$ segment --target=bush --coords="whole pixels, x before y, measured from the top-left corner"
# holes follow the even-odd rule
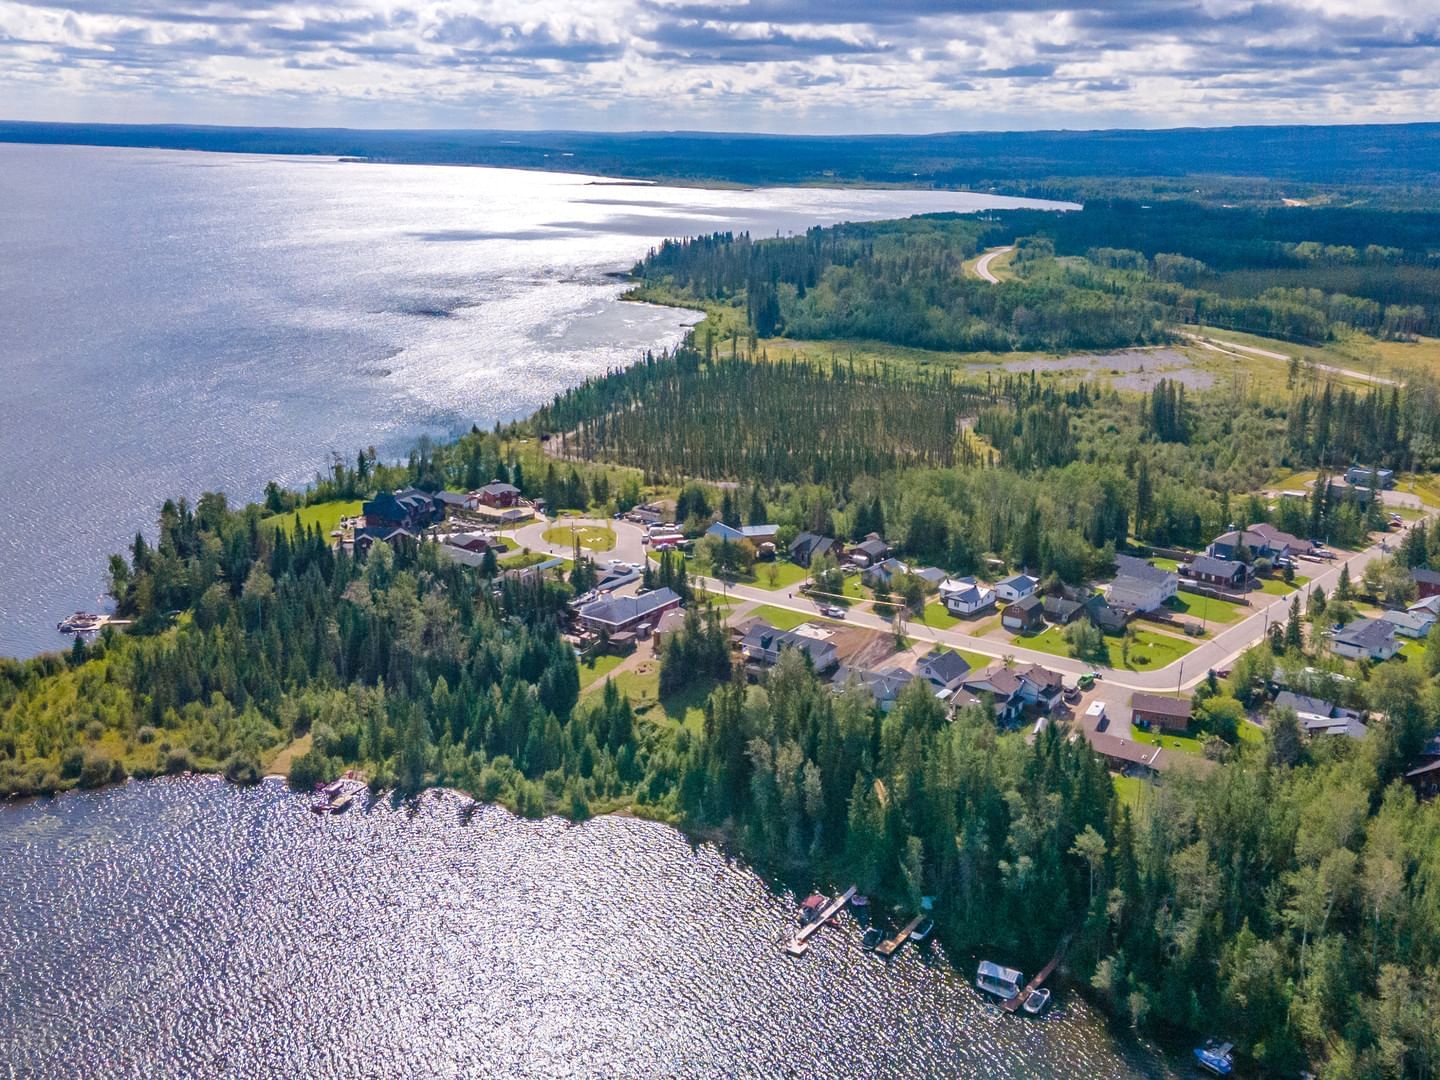
[[[146,725],[139,728],[136,735],[138,742],[143,745],[147,745],[153,742],[158,736],[159,732],[154,726]]]
[[[190,751],[185,748],[175,748],[168,752],[164,760],[164,772],[169,775],[173,775],[194,770],[194,762]]]
[[[85,753],[83,763],[79,773],[79,786],[83,788],[92,788],[123,779],[125,775],[124,767],[120,762],[113,759],[105,751],[91,749]]]
[[[234,784],[251,785],[258,783],[261,778],[261,769],[259,760],[253,753],[246,751],[236,751],[224,763],[223,769],[226,779]]]
[[[289,773],[290,784],[300,790],[309,790],[328,776],[328,761],[324,754],[313,748],[311,750],[292,761]]]

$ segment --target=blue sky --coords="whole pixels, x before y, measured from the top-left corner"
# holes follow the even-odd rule
[[[717,0],[352,0],[0,0],[0,116],[10,119],[311,125],[863,132],[1429,120],[1440,118],[1440,0],[1293,0],[1289,3],[1177,0],[1069,4],[1048,0]]]

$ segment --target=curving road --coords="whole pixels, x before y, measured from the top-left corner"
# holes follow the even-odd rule
[[[990,264],[996,257],[1014,250],[1014,245],[1006,245],[988,251],[977,260],[974,269],[978,277],[987,282],[998,285],[999,280],[990,269]]]
[[[1176,691],[1194,687],[1212,669],[1223,669],[1264,636],[1270,623],[1286,619],[1291,600],[1298,595],[1304,607],[1310,591],[1319,586],[1331,593],[1343,567],[1349,565],[1351,580],[1358,581],[1366,565],[1394,548],[1387,538],[1367,549],[1333,561],[1297,591],[1282,597],[1256,592],[1249,597],[1257,606],[1254,613],[1199,643],[1189,654],[1168,666],[1148,671],[1103,670],[1106,685],[1133,690]],[[943,630],[908,621],[905,635],[915,641],[949,646],[994,658],[1013,657],[1016,661],[1035,663],[1063,673],[1078,674],[1095,669],[1095,665],[1025,647],[1018,643],[968,635],[958,628]],[[771,590],[696,576],[694,580],[702,587],[750,603],[765,604],[818,617],[816,602],[785,589]],[[601,518],[573,519],[576,524],[591,524],[613,528],[618,541],[613,551],[596,554],[597,561],[643,562],[647,555],[643,529],[632,523]],[[547,544],[542,534],[554,525],[550,521],[518,529],[514,538],[528,549],[566,556],[573,554],[568,546]],[[891,628],[890,620],[867,611],[852,611],[846,615],[845,623],[887,633]],[[1311,562],[1306,567],[1317,568],[1322,564]]]

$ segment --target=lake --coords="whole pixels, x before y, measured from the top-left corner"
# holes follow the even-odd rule
[[[580,825],[519,819],[496,807],[465,818],[459,796],[430,792],[412,809],[381,803],[331,818],[310,814],[307,799],[274,782],[243,790],[212,777],[146,781],[0,809],[0,1075],[95,1077],[483,1076],[488,1077],[763,1077],[1160,1078],[1174,1075],[1153,1050],[1115,1039],[1083,999],[1062,990],[1045,1016],[994,1016],[939,947],[907,945],[888,963],[862,951],[854,921],[819,932],[808,956],[788,960],[776,945],[794,927],[796,897],[775,893],[746,865],[661,825],[612,816]]]
[[[0,464],[0,502],[13,508],[0,519],[0,654],[25,655],[67,644],[53,627],[64,614],[101,605],[106,557],[155,521],[163,498],[224,489],[237,503],[256,498],[268,480],[302,485],[337,452],[349,460],[366,445],[400,457],[421,434],[442,435],[527,415],[561,389],[679,341],[695,314],[618,301],[624,285],[616,278],[661,239],[731,229],[766,236],[823,223],[1044,203],[954,192],[807,188],[716,190],[608,181],[586,176],[475,168],[355,164],[328,159],[0,144]]]

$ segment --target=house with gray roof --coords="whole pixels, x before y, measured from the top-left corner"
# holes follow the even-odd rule
[[[747,661],[762,667],[772,666],[778,662],[783,651],[787,649],[797,649],[808,657],[817,673],[824,673],[836,667],[839,657],[837,647],[827,640],[793,631],[782,631],[761,620],[756,620],[746,630],[740,642],[741,653]]]
[[[1182,569],[1186,576],[1199,583],[1227,589],[1239,590],[1245,587],[1249,574],[1249,569],[1246,564],[1234,559],[1223,559],[1208,555],[1201,555],[1196,557]]]
[[[955,690],[960,687],[971,670],[970,665],[959,653],[951,650],[937,648],[927,655],[917,668],[917,674],[931,684],[938,692]]]
[[[586,628],[598,633],[603,632],[611,634],[632,631],[647,623],[653,627],[664,612],[680,606],[682,597],[666,587],[632,596],[610,597],[594,601],[581,607],[576,614]]]
[[[938,587],[941,602],[952,615],[967,616],[995,605],[996,591],[971,576],[956,579],[946,578]]]
[[[1351,659],[1364,659],[1374,662],[1390,660],[1400,649],[1394,625],[1382,619],[1361,619],[1353,622],[1333,634],[1331,641],[1333,651],[1338,655]]]
[[[1175,596],[1178,588],[1178,574],[1156,567],[1146,560],[1127,555],[1116,555],[1117,575],[1107,590],[1108,602],[1113,606],[1129,611],[1147,612],[1159,609],[1169,599]]]
[[[828,554],[833,556],[841,550],[837,540],[807,531],[799,533],[791,544],[788,551],[790,559],[798,565],[809,567],[815,559]]]
[[[1038,579],[1024,573],[1018,573],[1003,579],[996,583],[995,590],[997,597],[1005,603],[1014,603],[1034,593],[1039,584]]]
[[[914,673],[900,668],[893,668],[885,670],[870,670],[853,668],[841,665],[837,670],[830,686],[837,693],[852,689],[865,690],[870,694],[876,706],[884,712],[889,712],[902,692],[916,677]]]
[[[1397,635],[1417,639],[1425,638],[1437,621],[1436,615],[1426,608],[1420,607],[1403,611],[1393,610],[1383,612],[1379,618],[1394,625]]]

